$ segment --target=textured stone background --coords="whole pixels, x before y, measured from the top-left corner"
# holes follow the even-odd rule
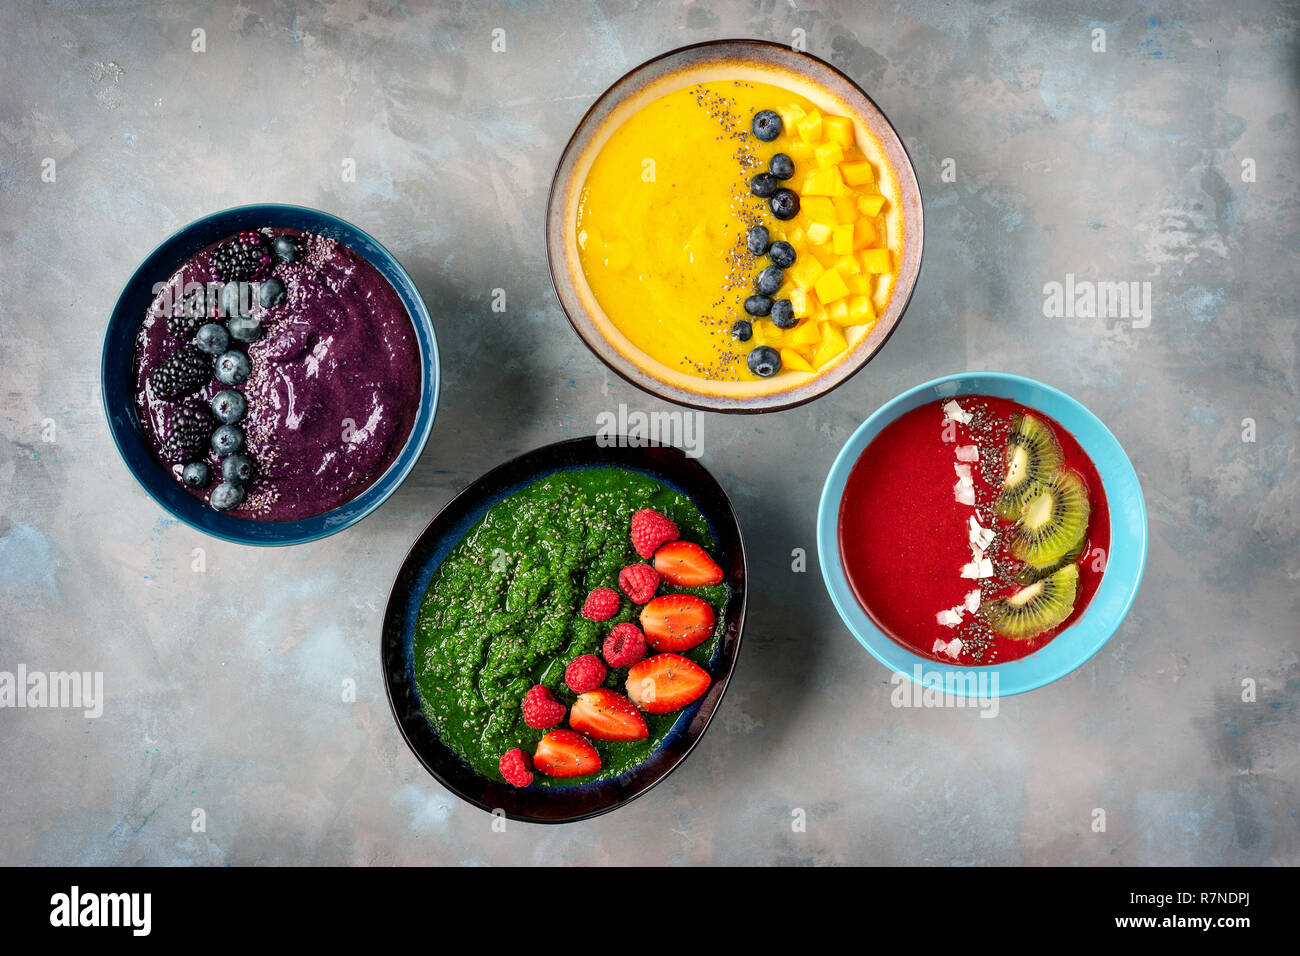
[[[65,711],[0,710],[0,863],[841,862],[904,863],[1300,863],[1297,382],[1298,134],[1296,4],[1099,3],[1073,14],[1038,4],[621,3],[424,5],[412,2],[169,3],[162,10],[69,1],[0,4],[0,634],[0,669],[103,670],[109,699],[98,721]],[[897,334],[861,375],[829,397],[799,410],[757,418],[705,417],[705,461],[736,500],[751,552],[752,605],[737,675],[714,725],[691,760],[648,797],[587,825],[490,830],[491,818],[442,791],[405,748],[387,708],[378,662],[379,615],[405,548],[452,493],[516,452],[592,430],[602,409],[664,407],[608,374],[569,330],[546,279],[541,222],[550,175],[569,132],[596,95],[631,66],[679,44],[735,35],[788,41],[803,29],[810,50],[852,74],[895,121],[925,189],[928,246],[917,294]],[[103,329],[121,283],[162,237],[204,213],[253,200],[300,203],[333,211],[374,234],[410,268],[435,315],[445,360],[443,403],[427,453],[400,492],[356,529],[290,551],[225,545],[169,520],[136,485],[114,452],[99,405],[97,367]],[[814,550],[815,501],[835,452],[870,410],[912,384],[957,369],[1029,372],[1072,393],[1107,421],[1134,460],[1149,499],[1151,548],[1145,583],[1128,621],[1095,660],[1053,687],[1006,701],[996,721],[965,710],[894,710],[886,673],[841,626],[815,568],[791,574],[791,548]],[[1153,323],[1044,318],[1042,286],[1065,277],[1152,282]],[[508,312],[489,311],[492,288],[508,289]],[[207,811],[207,833],[190,832],[194,807]],[[192,29],[206,30],[207,53],[190,52]],[[357,182],[340,181],[343,158],[356,158]],[[1245,677],[1258,682],[1258,702],[1240,701]],[[1106,809],[1107,832],[1091,832],[1092,809]],[[792,809],[807,811],[807,832],[791,832]],[[194,547],[206,549],[206,573],[190,570]],[[57,161],[56,183],[40,181],[44,158]],[[339,699],[345,678],[359,685],[355,704]],[[496,27],[505,30],[506,53],[489,52]],[[1089,47],[1096,27],[1106,29],[1106,53]],[[943,159],[955,160],[956,182],[941,181]],[[1256,421],[1257,441],[1242,442],[1244,418]]]

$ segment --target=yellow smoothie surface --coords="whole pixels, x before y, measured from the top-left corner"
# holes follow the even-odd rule
[[[880,182],[895,183],[879,148],[863,150],[864,126],[850,117],[827,112],[801,94],[773,83],[713,78],[674,90],[641,105],[611,132],[591,162],[578,199],[576,235],[583,275],[604,316],[648,362],[633,356],[645,368],[659,364],[678,375],[700,380],[700,391],[710,391],[708,384],[768,381],[769,387],[797,386],[834,366],[868,333],[887,304],[899,263],[902,224]],[[747,315],[744,300],[756,294],[757,275],[772,263],[767,254],[755,255],[747,248],[746,235],[755,225],[767,228],[771,241],[788,241],[797,255],[770,299],[798,320],[792,328],[779,329],[770,316]],[[751,192],[752,177],[765,172],[776,153],[793,159],[794,174],[776,184],[798,194],[799,213],[786,221],[776,218],[768,200]],[[779,370],[771,377],[755,375],[746,363],[751,350],[768,345],[780,356]],[[762,142],[750,128],[755,113],[771,109],[781,117],[781,131],[774,141]],[[741,342],[732,328],[738,319],[750,322],[751,338]]]

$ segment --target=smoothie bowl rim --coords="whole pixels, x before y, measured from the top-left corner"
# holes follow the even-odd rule
[[[165,513],[204,534],[233,543],[261,547],[291,546],[318,540],[353,526],[374,512],[402,485],[420,459],[431,434],[441,391],[440,355],[432,317],[413,277],[390,251],[366,231],[339,216],[313,207],[279,203],[252,203],[225,208],[204,215],[171,232],[141,259],[119,292],[106,324],[99,366],[101,404],[117,453],[136,482]],[[169,277],[185,260],[208,245],[244,228],[259,229],[265,226],[297,229],[334,239],[362,258],[386,280],[400,299],[414,333],[421,366],[419,402],[411,430],[391,464],[352,499],[319,514],[290,521],[258,521],[217,512],[177,483],[167,466],[158,461],[146,443],[134,395],[134,358],[137,335],[148,301],[154,284]],[[197,243],[192,237],[212,228],[214,222],[222,226]],[[143,293],[147,304],[138,310],[134,307]],[[267,223],[267,215],[282,221]]]
[[[1095,656],[1122,626],[1140,588],[1147,557],[1149,532],[1145,501],[1137,473],[1126,451],[1100,417],[1069,394],[1049,384],[1015,373],[992,371],[965,371],[942,376],[906,389],[876,409],[854,431],[839,450],[823,484],[817,512],[817,547],[824,585],[845,627],[873,657],[892,671],[922,686],[963,697],[969,675],[997,673],[999,699],[1035,690],[1069,675]],[[919,406],[965,394],[983,394],[1010,399],[1051,418],[1072,435],[1097,468],[1110,511],[1110,550],[1098,589],[1080,616],[1045,645],[1019,659],[1003,663],[963,666],[920,656],[886,634],[858,602],[844,572],[839,545],[839,513],[848,476],[870,442],[887,426]],[[1081,424],[1089,434],[1080,436]],[[919,664],[921,681],[915,676]]]
[[[380,661],[391,714],[408,749],[427,773],[451,794],[479,809],[521,822],[550,825],[579,822],[617,810],[647,793],[681,767],[710,728],[730,684],[739,657],[748,602],[748,562],[739,518],[725,489],[704,465],[671,445],[619,446],[611,451],[623,457],[532,467],[534,458],[558,459],[572,451],[596,456],[597,436],[588,435],[551,442],[525,450],[473,478],[436,511],[412,542],[395,575],[381,621]],[[480,774],[442,740],[424,711],[418,688],[409,686],[413,663],[408,654],[415,635],[407,620],[414,606],[417,616],[430,580],[447,556],[492,507],[547,477],[567,470],[614,467],[649,475],[688,498],[704,518],[716,542],[720,536],[709,511],[716,511],[726,522],[728,535],[734,534],[734,554],[717,556],[724,567],[729,594],[720,613],[724,629],[708,668],[712,682],[702,697],[682,709],[661,741],[642,762],[611,778],[566,786],[515,788]],[[678,458],[673,466],[696,470],[710,486],[688,487],[680,480],[654,471],[653,457]],[[536,816],[520,809],[534,798],[558,806],[564,803],[580,804],[575,811]],[[482,787],[471,793],[463,782],[471,779]],[[645,770],[663,752],[662,767]],[[629,778],[644,772],[649,779],[629,783]],[[716,496],[705,506],[698,500],[704,495]],[[494,794],[511,798],[497,802],[487,798]],[[434,534],[440,522],[450,525]]]
[[[589,351],[620,378],[649,394],[684,407],[728,414],[759,414],[789,410],[819,399],[853,378],[879,354],[900,325],[919,284],[924,257],[924,200],[922,187],[907,146],[892,120],[855,79],[828,61],[808,52],[793,51],[789,45],[748,36],[699,41],[664,51],[631,67],[602,91],[578,121],[560,153],[548,192],[544,218],[546,265],[556,299],[571,328]],[[881,118],[883,131],[860,119],[878,139],[887,136],[898,146],[899,158],[890,162],[892,174],[898,181],[902,204],[914,209],[905,219],[898,272],[890,298],[876,325],[829,369],[794,387],[753,395],[729,396],[687,389],[664,380],[622,354],[588,315],[576,291],[571,309],[565,289],[576,284],[569,270],[564,228],[557,207],[566,201],[569,180],[576,174],[575,163],[581,156],[574,147],[599,109],[611,100],[616,105],[639,88],[629,85],[638,75],[664,61],[697,51],[730,47],[737,48],[729,59],[744,60],[744,48],[777,51],[814,64],[840,80]],[[787,68],[820,86],[814,75],[787,64]],[[882,324],[879,339],[872,345],[867,342]],[[914,248],[914,265],[903,259]],[[898,289],[906,277],[906,289]]]

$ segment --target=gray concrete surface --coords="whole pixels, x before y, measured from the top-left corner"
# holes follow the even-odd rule
[[[0,5],[0,669],[103,671],[106,701],[98,720],[67,710],[0,709],[0,863],[839,863],[1300,864],[1297,373],[1297,14],[1296,4],[1049,4],[613,3],[174,3],[152,7],[69,1]],[[679,44],[732,35],[792,41],[801,29],[809,49],[853,75],[892,117],[916,164],[926,197],[928,250],[916,296],[896,336],[858,378],[813,406],[759,418],[704,417],[704,460],[736,500],[751,552],[752,607],[736,678],[713,727],[687,764],[645,799],[587,825],[491,829],[491,818],[442,791],[409,754],[388,712],[377,655],[380,612],[407,545],[450,495],[501,460],[550,441],[594,431],[601,410],[664,407],[608,374],[569,330],[546,279],[541,220],[551,172],[568,134],[595,96],[632,65]],[[413,476],[381,510],[351,531],[290,551],[223,545],[167,518],[135,484],[113,450],[96,392],[101,334],[121,283],[159,239],[203,213],[253,200],[308,204],[342,215],[378,237],[411,269],[436,317],[445,360],[444,402],[429,446]],[[887,674],[840,625],[815,566],[791,573],[791,549],[814,551],[815,502],[834,454],[864,416],[908,385],[968,367],[1029,372],[1072,393],[1106,420],[1133,458],[1149,498],[1151,547],[1145,584],[1125,625],[1093,661],[1055,686],[1004,702],[998,720],[971,711],[893,709]],[[1042,287],[1069,274],[1096,281],[1150,281],[1152,321],[1047,318]],[[489,310],[496,287],[508,294],[505,314]],[[192,51],[192,30],[205,30],[206,53]],[[357,701],[342,701],[342,681],[356,681]]]

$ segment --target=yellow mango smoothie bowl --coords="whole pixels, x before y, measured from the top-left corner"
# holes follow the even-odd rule
[[[923,241],[922,200],[912,164],[887,118],[851,80],[821,60],[772,43],[726,39],[675,50],[635,68],[601,96],[582,120],[561,157],[547,207],[547,246],[552,278],[562,306],[579,336],[611,369],[646,390],[677,403],[717,411],[756,412],[786,408],[811,400],[849,378],[881,348],[904,312],[919,273]]]

